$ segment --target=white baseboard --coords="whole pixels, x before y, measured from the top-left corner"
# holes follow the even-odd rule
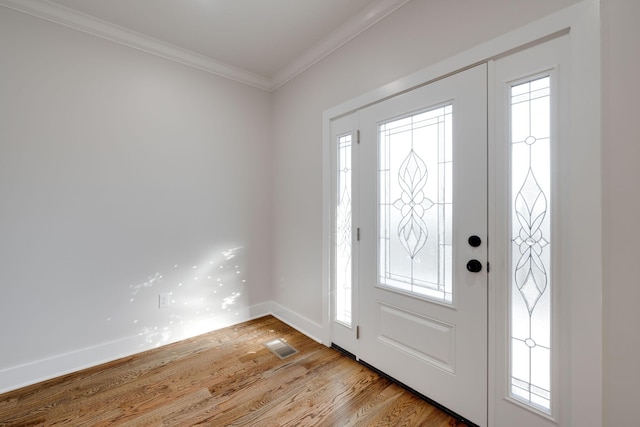
[[[275,317],[297,330],[320,343],[324,343],[321,338],[323,335],[323,328],[321,324],[316,323],[301,315],[293,311],[274,302],[271,302],[271,314]]]
[[[44,381],[139,353],[159,346],[155,336],[137,335],[118,340],[104,343],[72,352],[0,370],[0,394]],[[250,306],[235,312],[233,316],[217,318],[213,329],[200,332],[204,333],[271,314],[313,339],[319,341],[316,337],[322,336],[322,326],[274,302],[265,302]],[[190,337],[176,334],[174,340],[163,342],[163,345]]]
[[[0,393],[3,393],[88,368],[105,363],[153,348],[146,344],[148,337],[140,335],[109,342],[49,358],[27,363],[6,369],[0,370]]]

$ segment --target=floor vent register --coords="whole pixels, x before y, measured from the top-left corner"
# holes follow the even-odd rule
[[[264,344],[268,349],[281,359],[285,359],[299,352],[294,348],[280,339],[275,339]]]

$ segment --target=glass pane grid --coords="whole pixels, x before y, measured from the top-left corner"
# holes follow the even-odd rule
[[[338,138],[338,171],[336,214],[336,260],[336,295],[336,320],[351,327],[352,317],[352,269],[351,265],[352,255],[352,182],[352,164],[351,160],[352,142],[351,135],[346,135]]]
[[[424,296],[449,303],[454,299],[450,282],[452,263],[450,206],[451,208],[452,121],[453,109],[451,104],[379,125],[379,168],[378,172],[379,188],[379,281],[381,285],[419,296]]]
[[[550,76],[512,86],[511,91],[510,123],[511,127],[511,277],[510,320],[511,340],[510,353],[511,379],[510,394],[515,398],[543,412],[550,413],[552,393],[551,386],[551,300],[550,293],[551,281],[548,273],[551,269],[550,246],[550,191],[551,187],[550,130]]]

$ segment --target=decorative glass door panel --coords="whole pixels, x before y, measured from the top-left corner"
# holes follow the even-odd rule
[[[568,133],[567,110],[570,84],[564,63],[570,50],[568,34],[496,60],[494,64],[494,85],[496,105],[496,135],[492,157],[495,163],[495,173],[492,186],[495,190],[496,202],[491,211],[493,252],[496,268],[491,271],[496,296],[492,314],[495,320],[495,355],[493,372],[496,380],[495,424],[500,426],[523,425],[535,427],[565,425],[563,402],[569,390],[562,387],[570,372],[566,350],[560,343],[569,341],[567,320],[572,318],[567,290],[559,289],[572,281],[565,273],[573,268],[558,261],[567,255],[567,241],[559,236],[570,236],[573,225],[568,220],[568,210],[560,211],[559,206],[567,201],[569,206],[573,196],[569,193],[571,176],[568,165],[571,142]]]
[[[434,298],[451,304],[453,295],[452,280],[452,128],[453,105],[449,104],[406,117],[383,123],[378,125],[379,157],[379,283],[414,295]]]
[[[336,285],[335,304],[335,320],[351,327],[352,315],[352,160],[352,134],[338,136],[337,141],[338,148],[338,169],[336,215],[336,244],[335,253],[336,257],[335,280]]]
[[[550,114],[550,76],[540,78],[511,86],[511,204],[512,244],[511,267],[512,282],[511,287],[511,395],[548,413],[551,408],[551,288],[550,274],[551,268],[550,245],[551,228],[550,214],[550,182],[551,174],[550,153],[551,137]]]

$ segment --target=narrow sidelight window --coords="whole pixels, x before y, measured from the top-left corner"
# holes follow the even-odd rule
[[[550,77],[546,76],[511,86],[510,95],[511,159],[511,252],[510,269],[511,275],[510,300],[510,393],[512,397],[546,413],[551,412],[551,341],[552,304],[551,297],[551,204],[551,144],[556,142],[551,140],[551,102]]]
[[[335,249],[336,277],[336,321],[343,323],[347,326],[351,326],[352,318],[352,213],[352,135],[348,134],[337,138],[338,148],[338,167],[336,215],[336,245]]]

